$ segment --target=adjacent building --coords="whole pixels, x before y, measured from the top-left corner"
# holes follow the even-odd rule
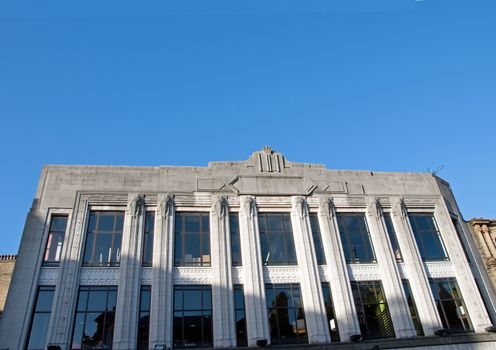
[[[492,286],[496,290],[496,219],[473,218],[468,223],[475,241],[483,260],[484,265],[491,280]]]
[[[243,161],[212,162],[206,167],[45,166],[26,223],[4,315],[0,322],[0,349],[44,349],[48,344],[61,349],[162,349],[192,347],[232,348],[237,347],[294,344],[343,344],[360,340],[370,345],[395,338],[397,348],[425,345],[444,350],[464,342],[463,348],[490,349],[496,345],[496,339],[490,331],[496,317],[493,292],[486,287],[489,280],[474,242],[458,209],[448,183],[429,173],[396,173],[331,170],[322,165],[288,161],[282,154],[266,147]]]
[[[16,255],[0,255],[0,319],[2,315],[10,283],[16,259]]]

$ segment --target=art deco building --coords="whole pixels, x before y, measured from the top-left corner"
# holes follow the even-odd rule
[[[491,349],[496,346],[496,336],[490,332],[496,315],[487,276],[473,239],[463,221],[448,184],[430,173],[395,173],[327,170],[323,165],[291,162],[269,148],[265,148],[244,161],[212,162],[206,167],[187,167],[47,166],[43,169],[36,195],[28,216],[3,317],[0,321],[0,349],[43,349],[49,344],[62,349],[158,349],[192,347],[212,347],[221,348],[293,344],[338,344],[346,348],[350,341],[360,341],[369,348],[375,344],[395,344],[396,348],[429,345],[434,349],[460,348]]]

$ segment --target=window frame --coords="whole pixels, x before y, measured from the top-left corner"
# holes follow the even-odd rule
[[[239,266],[243,266],[243,258],[241,246],[240,224],[239,217],[239,212],[237,211],[231,211],[228,213],[229,219],[229,233],[230,237],[231,259],[231,266],[237,267]],[[238,242],[239,248],[239,252],[237,252],[239,255],[239,261],[235,261],[233,257],[234,255],[233,242],[233,238],[235,235]],[[237,227],[237,231],[233,236],[232,227],[232,222],[231,217],[236,217],[238,226]]]
[[[211,267],[212,264],[211,259],[211,237],[210,228],[211,224],[210,219],[210,212],[206,211],[189,211],[191,210],[184,211],[175,211],[174,216],[174,250],[173,255],[174,263],[174,267]],[[200,251],[199,262],[193,262],[195,261],[187,262],[185,260],[186,244],[186,228],[185,221],[187,215],[195,216],[199,216],[200,227],[198,233],[200,241],[199,243]],[[177,258],[178,239],[177,222],[178,216],[183,216],[182,230],[179,235],[181,239],[181,253],[179,261]],[[204,247],[205,235],[207,235],[208,249],[208,254],[209,260],[204,262],[204,257],[208,255],[204,254]],[[203,231],[202,217],[206,217],[208,220],[208,227],[207,231]]]
[[[141,267],[153,267],[153,261],[154,241],[155,231],[156,211],[146,208],[143,223],[143,240],[142,244]],[[148,215],[152,215],[152,225],[151,229],[147,231],[147,219]],[[149,261],[145,259],[147,253],[150,253]],[[150,242],[151,239],[151,245],[147,245],[147,242]],[[147,252],[147,248],[151,248],[149,252]]]
[[[315,254],[317,263],[317,265],[327,265],[327,261],[322,237],[322,231],[320,225],[320,221],[318,213],[314,212],[309,212],[308,219],[310,226],[314,247]],[[314,221],[316,225],[312,225],[312,218],[315,218]]]
[[[430,262],[451,261],[441,232],[434,212],[423,210],[418,210],[412,211],[408,210],[408,223],[410,226],[414,241],[415,241],[418,253],[420,257],[423,262]],[[412,219],[410,218],[417,216],[430,216],[434,225],[436,232],[436,237],[438,238],[438,242],[433,242],[438,249],[440,247],[444,257],[429,257],[423,256],[423,252],[426,252],[425,246],[426,248],[428,246],[424,244],[424,240],[423,234],[428,231],[423,230],[417,234],[412,223]],[[419,235],[422,234],[422,237]]]
[[[341,245],[343,250],[345,262],[347,264],[377,264],[377,259],[372,241],[371,236],[369,225],[366,214],[363,210],[340,210],[336,212],[335,220],[336,226],[339,236]],[[370,248],[371,259],[367,260],[362,260],[358,258],[353,259],[352,256],[353,244],[350,245],[349,242],[351,242],[349,235],[347,234],[348,230],[346,230],[346,233],[340,229],[339,220],[338,218],[342,216],[360,216],[364,223],[367,235],[366,234],[367,240],[364,239],[363,235],[361,235],[361,242],[363,243],[367,243]],[[343,241],[343,237],[345,237],[347,242],[346,249]],[[364,244],[364,248],[366,245]]]
[[[263,211],[257,213],[257,219],[259,231],[260,244],[262,263],[265,266],[291,266],[298,265],[298,261],[296,252],[296,248],[294,240],[294,235],[290,212],[286,211]],[[273,256],[272,247],[273,243],[272,235],[282,235],[284,247],[284,257],[283,261],[273,262]],[[269,216],[280,216],[283,231],[274,231],[269,229]],[[261,230],[261,217],[264,217],[265,230]],[[284,224],[285,220],[286,217],[290,227],[289,232]],[[264,238],[267,244],[267,255],[265,253],[263,244]],[[292,246],[293,257],[289,256]]]
[[[25,342],[25,350],[43,350],[46,348],[49,338],[45,335],[44,345],[41,349],[39,348],[31,348],[29,347],[32,335],[33,327],[35,320],[37,314],[43,314],[47,315],[50,320],[54,302],[54,298],[56,286],[48,286],[44,285],[42,286],[38,286],[36,292],[36,296],[32,308],[27,335]],[[51,306],[49,310],[39,311],[36,310],[38,306],[38,299],[41,291],[48,291],[52,292],[51,301]],[[48,322],[45,326],[48,327]]]
[[[61,261],[63,257],[64,245],[65,239],[70,226],[71,214],[69,210],[63,211],[58,210],[49,213],[49,215],[46,226],[45,231],[46,229],[45,240],[45,244],[44,253],[42,259],[42,267],[55,267],[59,266]],[[57,233],[62,233],[62,244],[61,246],[59,260],[46,260],[45,258],[47,251],[51,233],[52,232],[51,228],[53,221],[55,217],[66,217],[66,226],[64,231],[57,231]]]

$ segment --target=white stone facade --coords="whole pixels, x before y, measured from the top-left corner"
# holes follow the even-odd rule
[[[149,349],[159,346],[172,347],[173,291],[175,285],[212,285],[213,347],[225,348],[236,347],[233,283],[244,287],[248,345],[254,347],[259,339],[270,339],[264,284],[299,283],[305,311],[308,342],[312,344],[331,343],[321,284],[329,281],[341,341],[361,333],[350,281],[381,281],[388,304],[396,338],[415,338],[416,334],[401,281],[408,278],[425,335],[430,336],[443,327],[429,284],[429,278],[456,278],[475,332],[483,334],[496,318],[491,291],[485,289],[487,274],[479,267],[481,260],[447,183],[429,173],[392,173],[328,170],[323,165],[290,162],[281,154],[266,148],[253,154],[247,161],[210,163],[208,167],[168,167],[46,166],[43,170],[34,202],[27,219],[8,298],[0,326],[0,349],[25,349],[38,286],[55,286],[54,300],[47,329],[47,344],[57,344],[63,349],[70,349],[79,286],[118,286],[113,344],[113,349],[132,349],[136,345],[140,286],[151,285]],[[120,267],[81,267],[90,210],[125,210]],[[175,212],[209,212],[211,267],[174,266],[174,222]],[[258,213],[286,213],[290,215],[298,265],[265,267],[262,257]],[[365,215],[376,260],[369,264],[346,264],[336,218],[337,213],[359,212]],[[450,260],[426,263],[422,261],[408,218],[408,213],[433,213]],[[68,215],[68,222],[59,267],[43,267],[42,263],[51,217],[60,214]],[[145,210],[155,212],[153,267],[141,267]],[[242,266],[231,266],[231,251],[228,213],[238,213]],[[327,264],[318,266],[309,218],[310,214],[317,214]],[[396,260],[384,224],[384,212],[391,215],[403,259],[399,264]],[[462,230],[460,239],[452,222],[453,217],[460,221]],[[462,247],[469,253],[470,265]]]

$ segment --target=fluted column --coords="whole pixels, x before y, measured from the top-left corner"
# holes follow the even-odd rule
[[[213,338],[215,348],[228,348],[236,346],[236,336],[235,323],[231,265],[231,257],[228,208],[227,197],[223,196],[217,196],[213,198],[213,204],[210,213],[210,231],[212,274],[212,306],[215,311],[213,314]]]
[[[172,345],[173,292],[174,238],[174,218],[175,212],[173,196],[168,194],[158,196],[157,210],[155,215],[154,248],[153,252],[150,320],[149,348],[154,349],[156,345],[163,345],[170,349]]]
[[[348,341],[351,335],[361,334],[352,293],[344,255],[341,244],[335,216],[335,209],[331,198],[327,197],[321,197],[318,214],[324,250],[326,258],[330,282],[330,286],[340,337],[344,341]]]
[[[137,330],[139,309],[140,277],[140,266],[144,226],[144,195],[134,194],[129,196],[122,237],[119,286],[116,307],[113,344],[113,348],[117,350],[124,350],[136,347],[137,339]]]
[[[326,343],[331,341],[322,290],[312,233],[309,218],[308,210],[305,198],[300,196],[294,196],[292,199],[292,205],[291,216],[295,246],[299,248],[296,251],[300,273],[300,285],[302,294],[308,338],[311,344]]]
[[[268,324],[268,317],[265,298],[265,290],[259,233],[257,211],[254,198],[249,196],[240,196],[240,232],[241,248],[243,259],[244,286],[247,332],[248,346],[256,346],[256,341],[260,339],[267,339],[270,343],[270,336]]]
[[[400,247],[415,303],[424,332],[426,336],[433,335],[436,330],[444,328],[438,315],[437,310],[424,266],[419,253],[410,225],[404,204],[401,198],[391,197],[392,211],[392,219],[397,235],[398,242]]]
[[[369,197],[367,200],[367,220],[370,227],[370,233],[378,264],[379,264],[382,276],[382,282],[394,328],[396,337],[399,338],[416,336],[416,331],[410,313],[404,292],[398,267],[389,241],[388,236],[384,222],[382,209],[376,198]]]

